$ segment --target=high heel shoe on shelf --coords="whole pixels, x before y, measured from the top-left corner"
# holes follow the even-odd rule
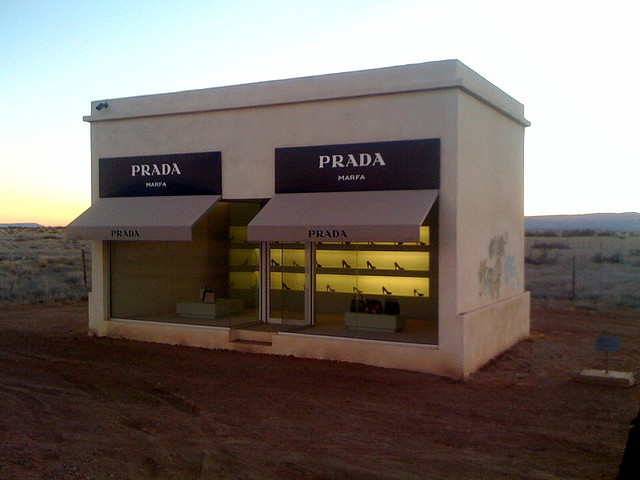
[[[270,262],[272,266],[279,266],[280,264],[273,259],[272,258]]]
[[[424,296],[424,293],[420,293],[417,289],[414,289],[413,294],[414,292],[414,296],[418,296],[420,297]]]
[[[342,263],[342,267],[345,268],[351,268],[351,267],[343,258]]]
[[[362,294],[363,292],[356,287],[354,285],[353,290],[354,294]]]
[[[326,286],[327,291],[330,292],[335,292],[335,288],[334,290],[328,283]]]
[[[294,260],[292,260],[292,263],[294,267],[299,267],[300,265]]]
[[[394,268],[398,270],[404,270],[404,268],[400,266],[399,265],[397,262],[394,262]]]
[[[383,294],[390,295],[393,293],[389,291],[383,286],[382,285],[382,290]]]
[[[282,284],[282,288],[285,290],[290,290],[290,286],[289,288],[283,281]]]
[[[376,267],[369,262],[371,261],[367,261],[366,263],[367,267],[371,269],[375,269]]]
[[[320,264],[316,261],[315,264],[316,262],[316,267],[318,268],[322,268],[322,265]]]

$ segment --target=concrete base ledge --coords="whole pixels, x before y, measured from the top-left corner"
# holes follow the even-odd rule
[[[635,384],[633,373],[629,372],[609,371],[594,369],[584,369],[573,378],[577,381],[585,383],[614,386],[629,387]]]

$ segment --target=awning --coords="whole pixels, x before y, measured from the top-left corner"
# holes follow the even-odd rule
[[[376,241],[419,242],[419,229],[433,205],[438,195],[438,190],[405,190],[403,191],[376,191],[276,194],[248,225],[248,241],[272,241],[295,242],[301,241],[324,242]]]
[[[198,221],[222,197],[215,195],[198,195],[194,196],[161,196],[101,198],[66,227],[67,238],[85,240],[187,241],[192,240],[192,229]]]

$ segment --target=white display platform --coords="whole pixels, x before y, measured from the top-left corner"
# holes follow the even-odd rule
[[[193,302],[180,302],[176,303],[176,311],[179,316],[205,318],[213,318],[241,312],[243,307],[243,302],[239,299],[228,299],[218,298],[215,303]]]
[[[374,314],[351,312],[347,312],[344,314],[346,327],[350,329],[355,329],[368,331],[391,332],[395,332],[404,328],[405,323],[405,319],[402,314],[396,315]]]

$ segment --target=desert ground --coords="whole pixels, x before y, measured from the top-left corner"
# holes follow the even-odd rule
[[[87,304],[81,303],[3,308],[0,318],[0,478],[7,479],[583,479],[614,479],[624,448],[629,422],[638,410],[638,389],[577,383],[573,378],[582,368],[603,367],[604,358],[593,352],[595,334],[620,335],[623,350],[609,358],[610,369],[637,373],[640,356],[637,310],[607,312],[534,302],[531,337],[499,357],[464,382],[417,373],[341,363],[247,354],[90,337],[86,333]]]
[[[596,335],[618,335],[623,350],[609,355],[609,369],[638,373],[640,354],[638,283],[628,289],[640,271],[635,244],[625,245],[623,261],[603,261],[582,248],[583,266],[623,268],[623,293],[607,288],[586,295],[586,282],[577,288],[578,298],[568,299],[565,276],[550,294],[536,294],[554,275],[548,271],[572,259],[582,242],[569,243],[570,249],[549,247],[559,240],[528,238],[528,256],[543,250],[532,243],[544,243],[553,254],[564,252],[566,259],[532,256],[527,264],[533,298],[530,337],[497,358],[463,382],[424,374],[343,363],[209,350],[87,336],[87,305],[82,294],[63,301],[43,298],[0,303],[0,479],[506,479],[614,479],[623,453],[630,420],[639,411],[639,387],[613,387],[576,382],[574,376],[584,368],[604,368],[605,356],[593,350]],[[11,243],[1,236],[0,287],[18,289],[18,284],[42,285],[41,298],[59,292],[52,279],[41,284],[23,278],[29,270],[41,276],[57,268],[40,247],[25,249],[41,260],[31,264],[27,253],[6,253]],[[82,290],[82,275],[63,269],[75,295]],[[78,244],[68,249],[78,270]],[[601,252],[607,259],[615,253]]]

